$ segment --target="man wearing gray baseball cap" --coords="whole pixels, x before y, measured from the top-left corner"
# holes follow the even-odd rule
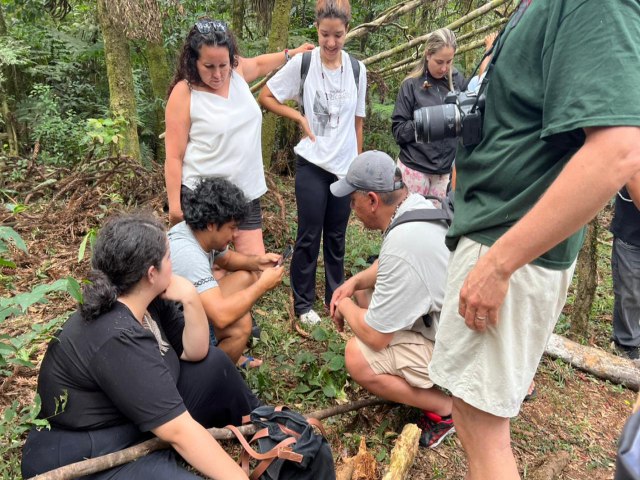
[[[452,400],[434,385],[429,377],[428,370],[443,299],[449,253],[444,243],[447,228],[443,222],[412,221],[392,226],[405,212],[422,209],[434,209],[433,204],[419,195],[409,193],[392,158],[381,151],[367,151],[356,157],[349,167],[346,177],[332,184],[330,188],[333,194],[340,197],[351,195],[351,209],[367,228],[384,232],[379,258],[372,266],[345,281],[334,293],[330,303],[331,316],[340,332],[347,323],[355,335],[347,344],[345,352],[346,367],[353,379],[370,392],[386,399],[420,408],[424,412],[420,422],[423,432],[419,443],[433,449],[447,436],[455,431],[451,418]]]

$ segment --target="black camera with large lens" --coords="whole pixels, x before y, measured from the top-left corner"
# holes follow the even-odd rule
[[[449,92],[445,98],[444,104],[419,108],[414,111],[415,139],[420,143],[429,143],[447,138],[458,137],[465,147],[474,146],[481,142],[484,105],[484,93],[479,97],[473,92]]]

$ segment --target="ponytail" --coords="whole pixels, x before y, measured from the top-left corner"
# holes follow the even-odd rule
[[[83,300],[79,307],[80,312],[82,316],[86,321],[90,321],[111,309],[117,300],[118,292],[116,288],[105,273],[99,270],[92,270],[88,277],[89,283],[83,287]]]

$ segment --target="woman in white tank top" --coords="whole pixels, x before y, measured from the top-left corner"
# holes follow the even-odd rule
[[[249,58],[239,56],[235,37],[224,22],[204,18],[199,20],[189,32],[181,53],[177,70],[171,85],[165,114],[166,126],[166,148],[165,177],[169,207],[169,218],[172,225],[182,221],[181,195],[188,195],[202,177],[219,176],[226,178],[241,188],[251,205],[248,221],[240,226],[234,240],[236,250],[246,254],[264,254],[259,198],[267,191],[263,170],[261,146],[261,111],[251,93],[248,84],[284,63],[297,53],[313,49],[313,44],[304,44],[296,49]]]

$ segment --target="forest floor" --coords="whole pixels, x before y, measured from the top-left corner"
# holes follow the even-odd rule
[[[160,167],[150,173],[137,166],[108,159],[102,163],[82,166],[72,171],[53,171],[30,165],[27,174],[15,175],[15,180],[4,180],[0,188],[6,202],[22,208],[0,212],[0,224],[15,228],[27,244],[28,254],[12,248],[10,252],[16,268],[0,268],[0,297],[8,297],[63,277],[86,278],[90,246],[82,260],[78,258],[82,240],[98,227],[104,218],[116,212],[144,208],[163,218],[164,188]],[[512,444],[523,478],[529,478],[538,465],[557,452],[566,451],[570,456],[569,464],[557,478],[568,480],[613,479],[617,439],[635,400],[635,393],[577,370],[561,361],[544,357],[536,374],[537,398],[524,404],[520,415],[512,421]],[[265,296],[253,310],[263,329],[263,338],[253,348],[253,353],[266,361],[261,368],[247,373],[247,381],[266,403],[285,404],[304,413],[368,396],[345,374],[341,358],[345,338],[336,333],[326,314],[322,324],[310,332],[301,333],[292,327],[292,312],[287,278],[283,285]],[[385,470],[394,441],[405,423],[417,420],[418,412],[411,408],[383,405],[324,420],[338,466],[345,457],[355,455],[362,436],[378,463],[376,477],[380,478]],[[278,252],[295,237],[295,207],[292,178],[269,175],[270,193],[263,199],[265,240],[269,250]],[[607,230],[609,211],[602,215],[598,252],[599,264],[599,283],[590,326],[590,338],[582,343],[609,351],[612,300],[609,259],[611,241]],[[454,434],[435,450],[420,449],[408,479],[463,478],[466,466],[460,441]],[[48,303],[31,306],[26,315],[11,317],[0,324],[0,334],[16,336],[73,310],[74,301],[67,294],[53,293]],[[16,402],[26,406],[33,401],[38,370],[17,366],[7,375],[0,376],[0,413]],[[346,259],[347,276],[366,266],[366,258],[379,250],[380,232],[366,232],[357,219],[352,218],[348,232]],[[13,449],[1,462],[14,465],[13,476],[5,470],[3,478],[20,478],[15,466],[19,449]],[[555,332],[563,334],[568,331],[572,294]],[[41,360],[46,344],[32,345],[29,353],[36,364]],[[318,270],[319,286],[324,275],[321,265]],[[238,448],[231,444],[224,444],[231,452]]]

